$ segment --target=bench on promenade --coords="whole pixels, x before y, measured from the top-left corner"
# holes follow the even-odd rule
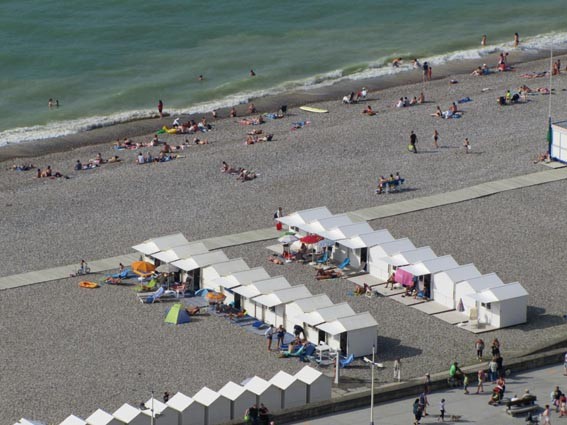
[[[537,410],[539,409],[539,405],[536,403],[537,397],[533,395],[526,395],[524,396],[513,400],[508,398],[503,399],[501,402],[506,405],[506,413],[512,416],[519,415]]]

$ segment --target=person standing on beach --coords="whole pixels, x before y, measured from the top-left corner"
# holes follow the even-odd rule
[[[431,81],[432,79],[432,68],[430,65],[428,68],[428,76],[427,74],[428,81]]]
[[[481,46],[484,47],[486,46],[487,42],[487,36],[485,35],[483,35],[481,41]]]
[[[466,137],[463,144],[465,151],[466,154],[470,153],[471,149],[471,146],[469,141]]]
[[[435,148],[439,148],[438,142],[439,134],[437,130],[435,129],[434,128],[433,139],[433,143]]]
[[[399,382],[401,382],[401,361],[399,357],[395,359],[393,370],[394,368],[394,380],[396,380]]]
[[[158,111],[161,119],[162,117],[163,119],[163,104],[162,100],[159,100],[158,105]]]
[[[517,32],[515,33],[514,34],[514,47],[517,48],[520,42],[519,38],[519,34]]]
[[[484,369],[479,369],[478,373],[477,374],[477,381],[478,379],[477,385],[477,389],[476,394],[479,394],[479,392],[484,392],[483,384],[486,378],[486,375]]]
[[[423,82],[427,81],[427,80],[429,73],[429,65],[427,61],[425,61],[422,66],[423,76]]]
[[[268,351],[271,351],[271,347],[274,333],[275,333],[275,330],[273,326],[271,325],[270,324],[268,328],[265,333],[265,334],[267,341],[267,347]]]
[[[413,132],[415,131],[411,131],[410,136],[410,149],[414,154],[418,152],[417,151],[416,145],[418,140],[417,139],[417,135]]]

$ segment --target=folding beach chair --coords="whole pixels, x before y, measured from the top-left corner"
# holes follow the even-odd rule
[[[354,361],[354,356],[355,355],[351,354],[346,358],[342,359],[339,360],[340,367],[343,368],[344,368],[348,366]]]

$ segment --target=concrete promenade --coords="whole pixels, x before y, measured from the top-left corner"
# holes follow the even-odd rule
[[[346,212],[355,221],[367,221],[394,216],[471,200],[504,192],[557,181],[567,179],[567,168],[558,168],[511,178],[485,183],[449,192],[393,203]],[[76,264],[3,277],[0,277],[0,290],[4,290],[29,285],[66,278],[77,270],[80,265]],[[217,249],[273,239],[280,233],[271,227],[241,233],[210,238],[200,240],[212,249]],[[88,262],[93,273],[102,272],[117,268],[118,263],[127,264],[138,259],[139,255],[134,253]]]

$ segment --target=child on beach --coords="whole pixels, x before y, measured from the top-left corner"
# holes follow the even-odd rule
[[[484,392],[483,385],[483,383],[486,377],[486,374],[483,369],[480,369],[477,374],[478,383],[477,384],[477,389],[476,394],[479,394],[479,392]]]
[[[463,144],[465,151],[466,154],[470,153],[471,149],[471,146],[469,141],[466,137]]]
[[[433,143],[435,148],[439,148],[438,142],[439,134],[437,130],[435,129],[434,128],[433,139]]]
[[[444,422],[445,412],[446,412],[445,405],[445,399],[443,398],[440,403],[439,406],[440,411],[440,415],[438,419],[438,421]]]

